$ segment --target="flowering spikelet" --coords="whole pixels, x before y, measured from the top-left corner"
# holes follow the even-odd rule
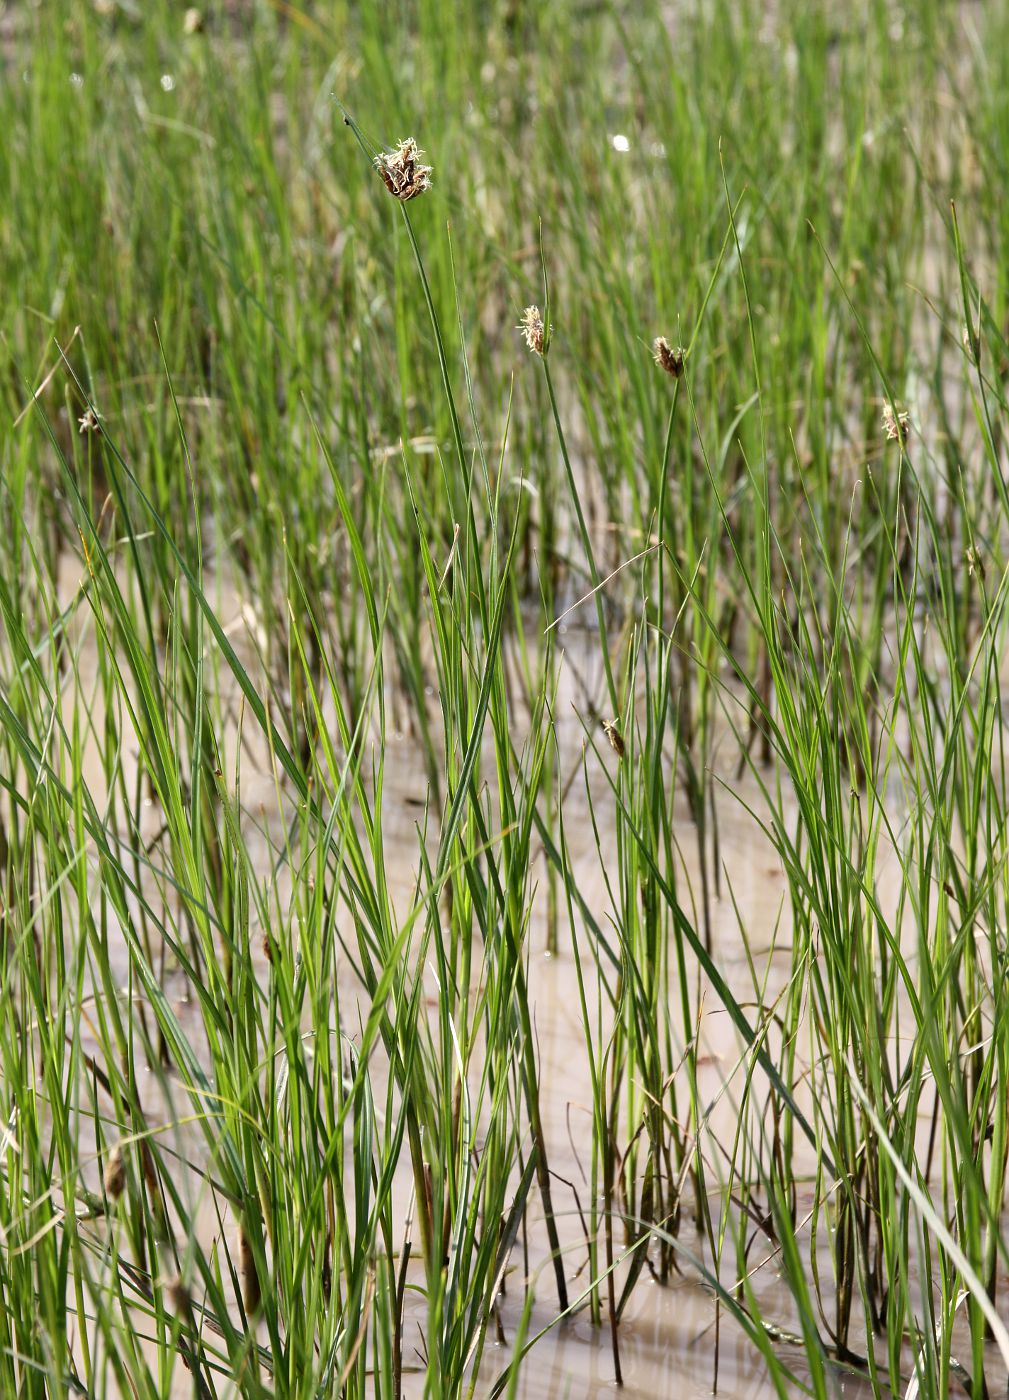
[[[375,158],[375,163],[390,193],[399,200],[406,201],[412,199],[428,190],[431,184],[432,167],[421,163],[420,158],[423,154],[413,137],[400,141],[394,151],[381,153]]]
[[[887,440],[898,440],[902,443],[906,442],[910,429],[908,412],[902,411],[895,412],[891,403],[887,401],[884,406],[882,422]]]
[[[529,350],[541,356],[544,354],[545,342],[545,329],[541,311],[536,305],[525,308],[518,329],[522,332]]]
[[[653,343],[653,357],[655,361],[664,371],[676,380],[683,374],[685,353],[681,346],[672,347],[664,336],[658,336]]]
[[[92,407],[88,406],[83,415],[78,418],[78,430],[81,435],[93,433],[98,431],[100,427],[100,421],[98,416]]]

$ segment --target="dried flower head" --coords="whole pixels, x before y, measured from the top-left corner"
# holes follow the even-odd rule
[[[160,1214],[163,1210],[160,1182],[153,1156],[147,1138],[142,1138],[139,1143],[141,1164],[145,1185],[147,1189],[152,1208]]]
[[[107,1194],[113,1201],[117,1200],[122,1196],[125,1186],[125,1166],[121,1146],[117,1143],[112,1149],[107,1159],[104,1172],[104,1187]]]
[[[653,343],[653,356],[655,361],[664,371],[676,380],[682,375],[684,367],[685,353],[681,346],[672,347],[664,336],[658,336]]]
[[[250,1240],[245,1226],[243,1222],[239,1225],[238,1238],[240,1268],[243,1290],[243,1301],[247,1315],[258,1311],[261,1301],[261,1285]]]
[[[169,1278],[162,1280],[162,1284],[172,1305],[179,1314],[188,1314],[192,1301],[188,1287],[178,1273]]]
[[[186,10],[183,21],[183,30],[186,35],[191,35],[199,33],[204,29],[204,21],[202,13],[196,7],[191,7]]]
[[[541,311],[536,305],[525,308],[518,328],[524,336],[527,345],[530,351],[542,356],[545,348],[545,327]]]
[[[79,431],[80,435],[90,434],[98,431],[100,427],[100,421],[98,416],[94,410],[89,406],[83,415],[78,419]]]
[[[390,193],[402,201],[410,200],[428,190],[431,184],[432,167],[421,163],[422,152],[413,138],[407,138],[399,143],[394,151],[379,153],[375,162]]]
[[[620,759],[625,756],[625,744],[622,736],[618,728],[618,720],[604,720],[602,726],[611,747]]]
[[[902,443],[906,442],[910,429],[908,412],[902,411],[894,412],[893,406],[888,400],[884,406],[882,422],[887,440],[898,440]]]

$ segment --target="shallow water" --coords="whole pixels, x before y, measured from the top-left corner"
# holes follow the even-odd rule
[[[557,954],[548,957],[543,887],[547,873],[541,857],[533,874],[540,884],[527,937],[529,994],[538,1051],[541,1105],[571,1297],[585,1287],[586,1251],[579,1215],[588,1198],[591,1143],[591,1090],[571,933],[562,917]],[[625,1397],[701,1396],[716,1393],[734,1400],[771,1394],[762,1359],[731,1317],[719,1311],[688,1257],[706,1253],[688,1221],[681,1227],[682,1271],[663,1286],[642,1274],[618,1330]],[[771,1004],[792,974],[787,886],[782,864],[754,815],[764,810],[760,775],[735,773],[736,749],[727,731],[715,754],[721,786],[717,799],[721,891],[711,899],[713,958],[740,1003],[753,1005],[759,983],[763,1004]],[[501,1310],[504,1344],[489,1337],[476,1392],[486,1395],[508,1365],[523,1301],[523,1279],[530,1278],[536,1300],[528,1335],[548,1327],[521,1366],[516,1394],[522,1397],[601,1396],[616,1392],[613,1345],[608,1326],[593,1327],[587,1310],[557,1326],[555,1284],[546,1249],[539,1196],[532,1196],[525,1258],[517,1245]],[[390,737],[382,813],[392,892],[400,918],[412,905],[418,846],[417,824],[423,812],[427,780],[415,746],[405,734],[394,732]],[[602,846],[597,850],[586,792],[578,776],[566,790],[565,827],[577,887],[604,928],[609,901],[604,872],[613,858],[613,799],[591,760],[589,782]],[[705,1141],[730,1147],[736,1125],[733,1088],[740,1084],[741,1039],[711,993],[704,1002],[697,1034],[700,1099],[712,1106]],[[581,717],[599,704],[601,672],[596,635],[573,625],[561,637],[573,665],[562,665],[556,724],[562,775],[578,770],[585,733]],[[259,840],[265,869],[276,857],[285,819],[264,745],[245,727],[242,806],[263,824]],[[789,1332],[797,1325],[792,1299],[779,1279],[773,1251],[762,1238],[755,1243],[750,1263],[767,1258],[752,1279],[765,1316]],[[163,1102],[151,1071],[147,1113],[165,1123],[182,1161],[206,1165],[206,1145],[192,1126],[171,1126],[188,1113],[182,1102]],[[680,857],[679,898],[692,917],[700,879],[696,829],[680,797],[674,815]],[[201,1021],[181,974],[167,965],[163,985],[195,1046],[203,1045]],[[404,1335],[405,1392],[421,1395],[422,1304]],[[895,905],[902,875],[896,853],[890,850],[877,863],[877,891],[883,908]],[[79,683],[86,692],[96,683],[93,649],[86,624],[78,637]],[[223,615],[236,644],[246,649],[242,634],[251,620],[237,598],[225,595]],[[194,1212],[205,1224],[204,1246],[209,1248],[220,1228],[205,1187]],[[406,1220],[413,1183],[405,1152],[396,1196],[399,1219]],[[94,744],[85,769],[99,799],[104,781]],[[838,1377],[840,1393],[855,1396],[870,1393],[862,1380]],[[129,965],[124,942],[114,956],[117,980],[126,985]],[[727,1249],[719,1277],[729,1290],[736,1283],[731,1249]],[[345,1011],[361,993],[348,969],[342,992]],[[802,1375],[801,1353],[782,1344],[781,1358]],[[192,1380],[180,1369],[174,1394],[189,1395]],[[267,983],[269,968],[254,936],[260,980]],[[90,1053],[99,1046],[86,1030],[87,1001],[82,1046]],[[384,1070],[379,1056],[375,1064],[375,1092],[381,1093]],[[800,1211],[812,1205],[812,1192],[800,1189]],[[158,830],[158,813],[149,810],[150,837]],[[603,744],[604,762],[620,760]],[[585,930],[575,929],[586,954]],[[744,918],[748,954],[739,929]]]

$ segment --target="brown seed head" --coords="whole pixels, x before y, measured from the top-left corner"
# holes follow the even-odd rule
[[[910,429],[908,412],[898,410],[895,414],[892,404],[888,401],[884,406],[882,422],[887,440],[898,440],[902,443],[906,442]]]
[[[145,1138],[140,1141],[140,1149],[141,1164],[144,1180],[152,1207],[160,1212],[162,1208],[160,1181],[150,1146]]]
[[[529,350],[541,356],[545,353],[545,327],[540,309],[535,305],[525,308],[518,329],[522,332]]]
[[[428,190],[431,184],[432,167],[421,163],[422,152],[413,138],[407,138],[399,142],[394,152],[381,152],[376,158],[375,163],[390,193],[403,202],[412,199]]]
[[[619,758],[623,758],[626,750],[623,738],[619,731],[616,720],[605,720],[602,727],[612,748]]]
[[[664,336],[658,336],[653,343],[653,356],[656,363],[668,374],[676,380],[683,374],[685,353],[682,347],[672,347]]]
[[[181,1275],[177,1274],[164,1281],[164,1286],[170,1301],[177,1313],[185,1315],[189,1312],[191,1305],[191,1296],[188,1288]]]
[[[104,1173],[104,1185],[107,1195],[114,1201],[118,1200],[122,1195],[125,1188],[125,1167],[121,1145],[117,1143],[112,1149],[107,1158]]]
[[[254,1255],[246,1228],[243,1222],[239,1227],[238,1237],[240,1269],[243,1291],[243,1302],[247,1314],[253,1314],[258,1311],[261,1301],[261,1287]]]

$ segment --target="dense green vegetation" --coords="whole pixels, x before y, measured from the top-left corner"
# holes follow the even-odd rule
[[[745,1334],[774,1394],[986,1395],[1005,1382],[1009,1244],[1002,1218],[1009,1154],[1009,818],[1003,709],[1008,571],[1009,15],[1005,2],[623,0],[207,3],[56,0],[0,8],[0,1178],[0,1393],[19,1396],[518,1395],[542,1331],[585,1311],[619,1378],[621,1325],[640,1288],[692,1276],[711,1296],[713,1382],[719,1334]],[[537,991],[546,954],[566,968],[582,1034],[567,1053],[590,1098],[573,1126],[548,1122]],[[754,859],[783,873],[780,897],[748,905],[719,838],[729,809],[754,829]],[[414,136],[433,169],[431,188],[383,177],[373,158]],[[550,1164],[572,1132],[583,1173],[576,1195]],[[722,1028],[714,1091],[708,1031]]]

